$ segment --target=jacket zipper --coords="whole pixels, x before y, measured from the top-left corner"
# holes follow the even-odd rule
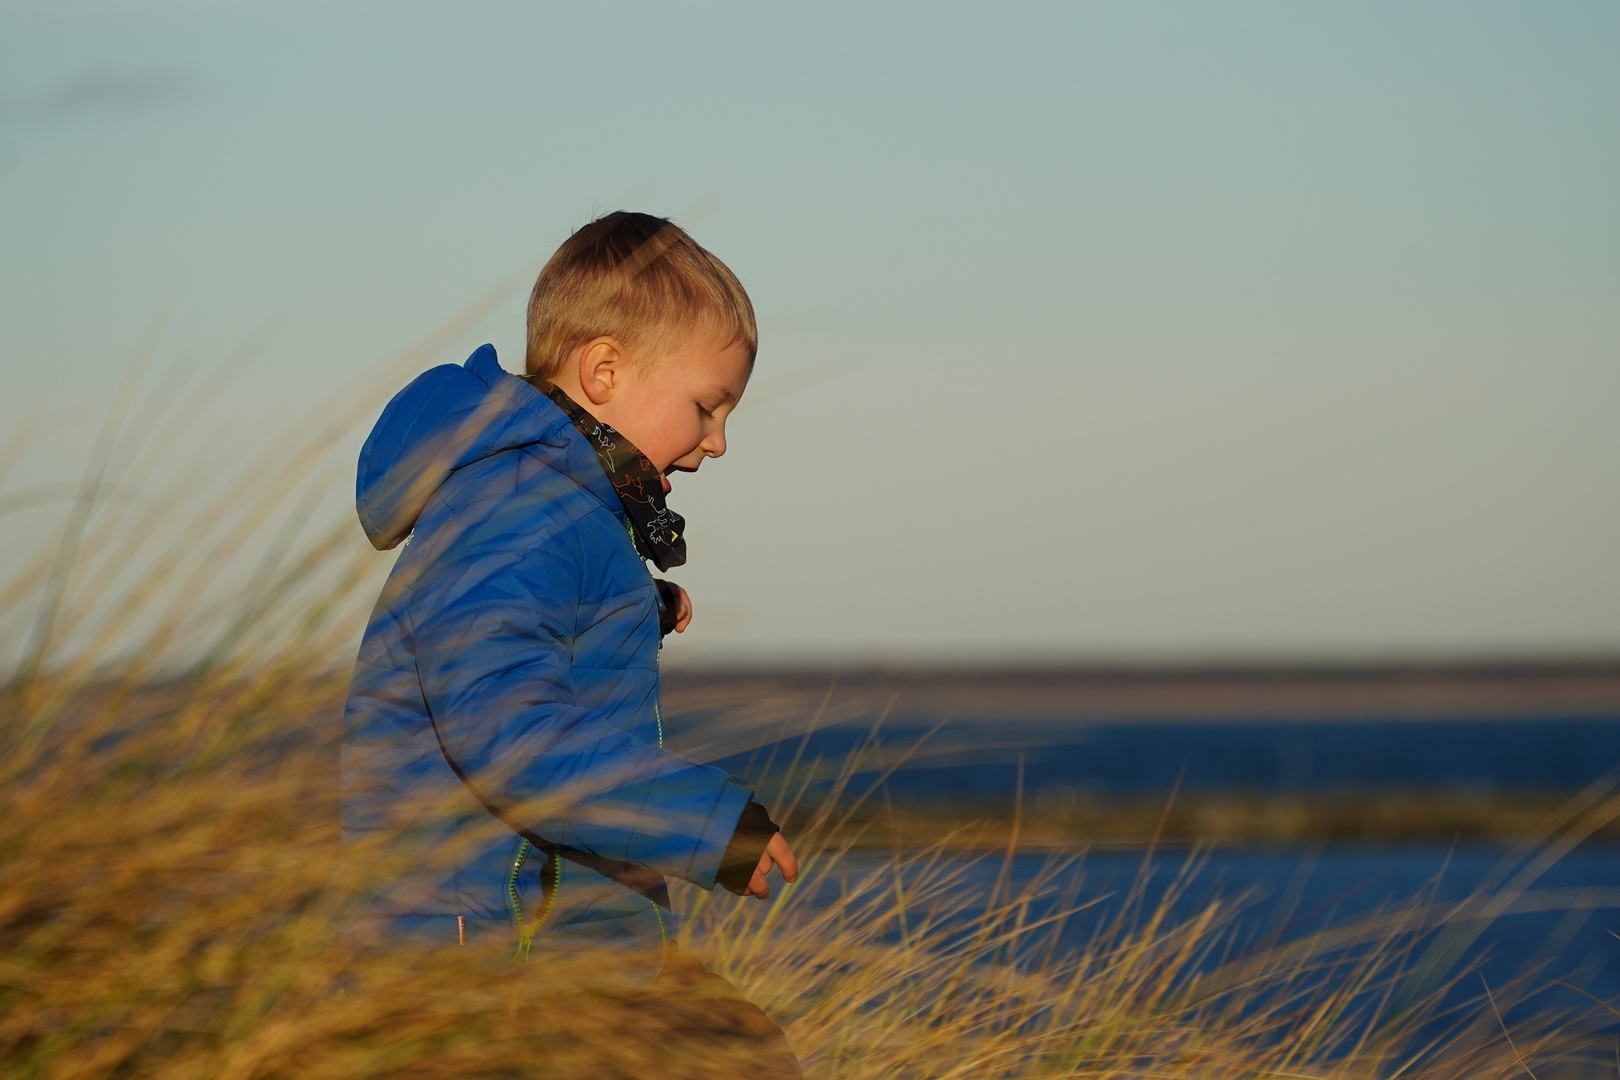
[[[667,962],[669,942],[667,927],[656,902],[649,901],[657,921],[660,933],[660,964],[654,975],[655,980],[661,975]],[[661,699],[655,698],[654,706],[655,720],[657,727],[657,739],[659,748],[664,748],[664,735],[661,716]],[[655,656],[655,664],[660,664],[661,660],[662,638],[659,643],[659,651]]]
[[[532,846],[529,840],[522,838],[512,864],[507,884],[508,899],[512,915],[519,938],[514,960],[527,960],[536,933],[550,915],[561,883],[561,859],[553,854],[549,859],[553,873],[553,880],[550,890],[543,887],[544,903],[532,923],[525,924],[517,884],[519,873]]]

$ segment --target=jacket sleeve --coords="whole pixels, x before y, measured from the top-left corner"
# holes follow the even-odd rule
[[[509,822],[551,841],[712,887],[751,790],[719,770],[640,740],[594,710],[576,705],[570,670],[579,573],[556,555],[534,550],[492,566],[460,566],[458,577],[475,582],[415,630],[415,657],[426,706],[444,749],[488,808]]]

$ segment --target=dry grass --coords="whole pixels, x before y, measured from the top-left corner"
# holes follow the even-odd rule
[[[0,1066],[7,1077],[304,1078],[722,1075],[747,1069],[715,1045],[671,1056],[669,1032],[703,1016],[646,1015],[634,992],[581,961],[552,956],[515,964],[506,945],[401,954],[339,934],[356,877],[386,873],[397,852],[365,851],[344,871],[337,861],[334,732],[355,625],[384,566],[348,527],[300,538],[283,527],[298,515],[309,472],[365,407],[343,400],[226,479],[194,471],[158,497],[122,504],[107,495],[144,468],[119,416],[57,538],[0,588],[0,618],[19,629],[0,732]],[[1576,1067],[1589,1047],[1587,1019],[1519,1010],[1526,986],[1497,987],[1464,1010],[1439,1014],[1440,995],[1467,973],[1468,927],[1510,904],[1530,880],[1506,880],[1465,906],[1440,909],[1427,898],[1298,940],[1240,947],[1233,922],[1242,904],[1212,901],[1190,917],[1176,917],[1178,890],[1150,904],[1140,886],[1081,948],[1059,949],[1063,914],[1095,900],[1069,864],[1015,889],[1007,872],[977,888],[950,844],[900,847],[861,873],[849,853],[861,835],[846,818],[854,759],[829,793],[797,811],[805,883],[760,904],[679,888],[687,946],[782,1021],[813,1077],[1512,1077]],[[1557,822],[1548,857],[1614,818],[1614,801],[1594,792]]]
[[[36,678],[21,698],[67,705],[47,734],[20,745],[29,712],[9,712],[0,835],[0,1055],[8,1076],[282,1077],[634,1075],[659,1044],[629,995],[573,960],[511,962],[509,946],[412,955],[374,954],[337,934],[347,894],[337,862],[331,739],[310,734],[331,724],[342,687],[265,671],[249,679],[200,679],[159,689],[101,683],[79,690]],[[1443,912],[1422,901],[1288,944],[1266,944],[1235,956],[1231,921],[1241,905],[1212,902],[1191,918],[1172,919],[1173,894],[1150,906],[1134,897],[1079,950],[1054,949],[1061,925],[1033,920],[1037,896],[1076,880],[1061,867],[1023,888],[966,886],[963,862],[929,849],[899,849],[873,872],[856,873],[844,862],[850,837],[829,814],[812,812],[799,842],[806,853],[806,884],[764,904],[686,890],[687,944],[783,1022],[814,1075],[847,1077],[1226,1076],[1513,1076],[1578,1059],[1583,1043],[1573,1018],[1544,1017],[1518,1026],[1511,1045],[1489,1004],[1436,1018],[1435,995],[1467,968],[1447,966],[1414,1004],[1401,996],[1425,977],[1419,958]],[[663,1075],[713,1075],[710,1051],[692,1061],[661,1061]],[[1504,1011],[1524,988],[1493,988]],[[1092,900],[1082,885],[1057,910]]]

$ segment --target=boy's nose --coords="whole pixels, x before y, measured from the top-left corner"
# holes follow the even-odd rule
[[[727,445],[723,429],[722,430],[710,433],[700,445],[709,457],[717,458],[723,455],[727,449]]]

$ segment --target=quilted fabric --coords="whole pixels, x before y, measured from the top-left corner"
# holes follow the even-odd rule
[[[455,942],[459,934],[510,933],[540,910],[540,880],[561,880],[534,946],[570,940],[656,942],[670,929],[646,894],[568,858],[551,867],[521,839],[535,836],[595,858],[712,887],[725,849],[752,791],[731,776],[661,747],[658,667],[660,601],[654,582],[626,530],[624,511],[592,448],[558,407],[524,381],[505,372],[487,344],[461,365],[426,371],[391,400],[360,453],[356,498],[361,524],[378,549],[408,540],[382,592],[361,644],[344,716],[342,826],[346,846],[370,837],[400,852],[400,868],[374,880],[367,917],[392,930]],[[470,781],[458,779],[447,754]]]

